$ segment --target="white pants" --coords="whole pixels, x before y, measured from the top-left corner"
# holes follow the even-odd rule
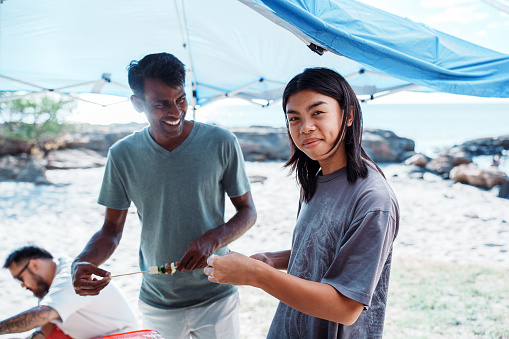
[[[143,316],[143,329],[156,330],[166,339],[240,339],[239,308],[240,302],[238,292],[234,294],[209,305],[177,309],[167,310],[153,307],[139,300],[139,308]]]

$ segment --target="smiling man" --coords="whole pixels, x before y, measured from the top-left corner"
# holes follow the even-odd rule
[[[184,89],[185,79],[185,67],[175,56],[166,53],[148,55],[139,61],[133,61],[129,67],[129,84],[133,92],[131,102],[137,111],[145,114],[150,126],[129,136],[111,146],[98,202],[107,207],[104,224],[73,263],[74,286],[77,294],[84,295],[97,295],[110,282],[110,273],[99,268],[111,255],[119,244],[130,205],[134,202],[141,225],[139,264],[142,271],[171,262],[178,262],[177,272],[172,275],[145,274],[142,281],[139,306],[142,313],[144,328],[156,330],[165,338],[239,338],[238,308],[239,304],[236,287],[211,284],[203,273],[207,259],[213,254],[223,255],[229,251],[227,245],[242,235],[255,223],[256,215],[242,153],[235,135],[225,129],[185,119],[188,106]],[[237,212],[228,221],[224,220],[226,193]],[[92,279],[92,274],[104,278]]]
[[[14,279],[20,282],[21,286],[32,292],[39,300],[38,306],[32,308],[8,319],[0,322],[0,334],[25,332],[38,328],[30,337],[34,339],[84,339],[100,337],[104,335],[136,330],[138,326],[136,316],[127,301],[117,288],[112,284],[99,296],[84,298],[74,294],[71,277],[71,258],[56,259],[45,249],[35,246],[25,246],[12,252],[7,258],[4,265],[11,273]]]

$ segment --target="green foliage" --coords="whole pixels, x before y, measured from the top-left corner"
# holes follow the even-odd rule
[[[0,101],[0,121],[3,123],[0,126],[0,138],[5,139],[34,142],[44,139],[48,139],[62,134],[69,128],[65,122],[66,118],[76,106],[75,100],[64,100],[61,96],[51,93],[43,95],[39,94],[35,94],[28,96],[22,96],[18,93],[12,93],[4,92],[0,94],[0,98],[7,98],[12,97],[12,100],[4,101]]]

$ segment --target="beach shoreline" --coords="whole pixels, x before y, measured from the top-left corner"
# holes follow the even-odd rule
[[[398,198],[401,214],[400,230],[394,245],[394,258],[420,258],[456,264],[476,264],[493,267],[509,268],[509,200],[496,197],[492,192],[430,176],[423,179],[415,179],[402,175],[401,165],[384,165],[383,169]],[[100,168],[48,171],[48,176],[55,185],[39,185],[12,181],[0,182],[0,217],[2,224],[0,255],[2,262],[11,250],[30,242],[45,247],[56,256],[65,255],[74,257],[83,249],[89,239],[101,227],[105,209],[96,203],[104,168]],[[254,227],[229,247],[233,250],[248,255],[259,252],[289,249],[298,206],[298,190],[294,179],[288,176],[282,162],[246,162],[247,175],[260,179],[252,183],[252,194],[258,213],[258,220]],[[249,287],[240,287],[242,338],[247,339],[263,338],[269,326],[277,301],[262,292]],[[114,255],[102,266],[114,274],[137,271],[140,226],[134,206],[129,212],[122,240]],[[0,273],[0,318],[4,319],[36,305],[36,300],[29,291],[24,291],[12,278],[8,270],[2,269]],[[141,277],[135,276],[118,278],[116,282],[138,314],[137,302]],[[234,214],[233,207],[227,206],[226,218]],[[17,335],[0,335],[1,339],[23,337]]]

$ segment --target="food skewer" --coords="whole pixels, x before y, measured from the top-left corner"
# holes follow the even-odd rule
[[[111,278],[116,277],[143,273],[158,274],[172,274],[176,272],[176,264],[172,262],[171,264],[167,263],[158,267],[159,266],[154,266],[149,268],[149,270],[145,271],[136,272],[120,274],[116,275],[110,276]]]
[[[144,273],[148,273],[150,271],[139,271],[141,272],[136,272],[121,274],[110,276],[111,278],[116,277],[124,276],[129,275]]]
[[[176,271],[176,267],[178,266],[178,262],[176,263],[172,262],[171,264],[169,263],[164,264],[160,266],[156,266],[150,267],[148,271],[143,271],[128,273],[121,274],[110,276],[111,278],[130,275],[143,273],[158,274],[170,274],[171,272],[172,276]],[[216,257],[216,255],[212,253],[211,257]]]

